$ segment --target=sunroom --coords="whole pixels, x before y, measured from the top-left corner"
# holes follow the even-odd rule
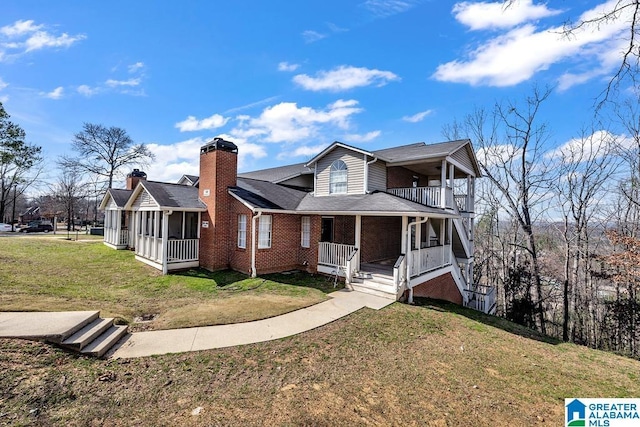
[[[132,241],[130,246],[134,247],[136,259],[160,270],[165,274],[169,271],[190,268],[199,266],[199,241],[200,237],[199,226],[201,219],[201,213],[205,211],[206,207],[198,198],[198,189],[194,187],[149,181],[139,182],[124,209],[132,212]]]
[[[129,216],[124,208],[132,193],[132,190],[116,189],[109,189],[105,195],[99,208],[105,212],[104,223],[104,244],[115,249],[125,249],[129,247],[130,237],[129,223],[128,225]]]

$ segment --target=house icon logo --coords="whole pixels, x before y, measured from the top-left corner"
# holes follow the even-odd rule
[[[586,405],[579,400],[575,399],[566,406],[566,427],[576,427],[578,426],[583,427],[586,425]]]

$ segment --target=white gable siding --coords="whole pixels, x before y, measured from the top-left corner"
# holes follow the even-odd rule
[[[369,165],[368,178],[369,182],[368,191],[386,191],[387,171],[386,164],[379,160],[378,161]]]
[[[109,200],[108,204],[106,206],[106,210],[117,210],[118,208],[118,207],[113,198],[110,197]]]
[[[159,207],[153,200],[147,191],[143,190],[134,201],[133,206],[134,210],[140,209],[151,208],[157,208]]]
[[[347,194],[364,194],[364,155],[341,147],[337,147],[317,161],[317,180],[315,192],[316,196],[325,196],[329,195],[329,186],[330,168],[332,163],[337,160],[343,160],[348,167],[347,190]]]
[[[459,163],[473,173],[474,170],[472,162],[468,154],[466,147],[462,147],[462,148],[455,152],[450,156],[451,158]]]

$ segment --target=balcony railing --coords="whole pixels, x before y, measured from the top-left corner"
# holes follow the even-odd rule
[[[429,187],[392,188],[387,190],[388,193],[426,206],[453,209],[455,203],[458,207],[458,209],[463,211],[466,210],[466,195],[460,196],[454,196],[451,188],[444,188],[437,186],[431,186]],[[444,205],[443,202],[443,192],[444,194]]]

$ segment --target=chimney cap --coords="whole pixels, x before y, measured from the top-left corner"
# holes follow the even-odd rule
[[[134,168],[132,172],[131,172],[126,176],[131,177],[135,177],[146,178],[147,174],[144,172],[136,168]]]
[[[233,153],[238,154],[238,148],[233,142],[227,141],[219,137],[217,137],[205,145],[200,148],[201,155],[207,153],[211,151],[224,151]]]

